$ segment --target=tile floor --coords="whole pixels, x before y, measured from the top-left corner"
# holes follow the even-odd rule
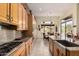
[[[36,39],[33,41],[33,45],[31,55],[29,56],[51,56],[50,52],[49,51],[49,46],[48,48],[49,44],[48,46],[48,41],[44,39],[43,39],[39,38],[41,39]]]

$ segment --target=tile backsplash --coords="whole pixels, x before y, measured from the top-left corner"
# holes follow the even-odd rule
[[[21,37],[21,31],[12,30],[6,29],[1,29],[0,32],[0,45],[4,43],[12,41],[16,38]]]
[[[22,37],[22,35],[21,31],[15,31],[14,29],[14,37],[17,38]]]
[[[2,44],[6,42],[8,41],[5,39],[7,39],[5,34],[5,30],[0,30],[0,44]]]

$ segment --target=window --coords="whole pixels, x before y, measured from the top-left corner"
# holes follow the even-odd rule
[[[62,20],[61,25],[61,39],[65,39],[66,41],[68,39],[67,35],[72,35],[72,26],[73,28],[72,22],[72,18],[68,18],[70,19]]]

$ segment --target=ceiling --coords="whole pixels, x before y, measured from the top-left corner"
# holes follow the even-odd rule
[[[27,4],[30,10],[32,10],[33,15],[36,16],[62,16],[64,12],[65,13],[67,11],[68,11],[72,8],[74,4],[72,3],[29,3]]]

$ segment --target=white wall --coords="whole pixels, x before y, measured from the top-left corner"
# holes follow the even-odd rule
[[[64,15],[60,17],[60,23],[62,19],[68,16],[72,15],[73,25],[74,27],[74,25],[78,26],[74,28],[73,26],[73,33],[75,36],[78,31],[79,33],[79,4],[74,4],[72,8],[68,11],[63,14]]]

